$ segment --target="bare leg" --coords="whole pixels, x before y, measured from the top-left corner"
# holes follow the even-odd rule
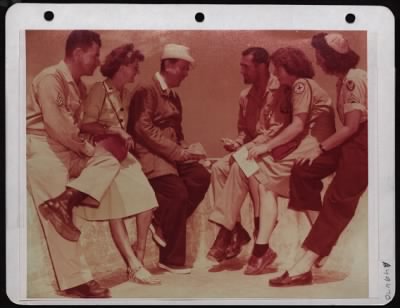
[[[135,269],[142,266],[141,262],[138,259],[135,255],[130,244],[128,235],[126,227],[122,219],[113,219],[109,221],[110,225],[110,228],[113,239],[119,251],[127,264],[129,268]]]
[[[138,259],[143,263],[145,254],[145,251],[147,239],[147,235],[149,230],[149,226],[151,222],[153,214],[153,210],[147,210],[149,211],[142,212],[138,214],[137,214],[136,218],[137,234],[137,241],[135,247],[135,252]]]
[[[260,183],[259,187],[260,203],[260,228],[259,233],[256,240],[256,244],[267,244],[269,241],[272,233],[276,225],[277,217],[278,213],[277,204],[277,198],[276,194],[271,191],[266,190]]]
[[[128,266],[129,279],[142,284],[158,284],[161,282],[155,278],[144,268],[142,264],[135,255],[130,244],[128,235],[126,227],[122,219],[113,219],[109,221],[110,225],[110,228],[113,239],[119,251],[123,257]]]
[[[259,217],[260,215],[260,200],[258,187],[259,183],[253,176],[249,178],[249,188],[250,196],[252,200],[254,208],[254,215],[255,217]]]
[[[319,211],[307,210],[306,209],[305,213],[311,226],[314,224],[319,214]]]

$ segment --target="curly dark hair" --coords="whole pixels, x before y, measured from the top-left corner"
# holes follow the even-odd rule
[[[130,44],[125,44],[112,50],[106,57],[104,64],[101,65],[100,70],[105,77],[112,78],[119,69],[121,65],[126,65],[132,63],[136,60],[143,61],[145,56],[138,50],[134,50],[134,46],[131,42]]]
[[[277,67],[281,66],[285,69],[288,74],[295,76],[298,78],[313,78],[314,74],[313,66],[311,62],[304,53],[303,51],[297,48],[289,47],[283,47],[285,48],[280,48],[275,51],[271,56],[271,60],[273,64]]]
[[[253,57],[253,62],[261,64],[269,64],[269,55],[266,49],[265,49],[261,47],[251,47],[249,48],[248,48],[242,52],[242,56],[252,55]]]
[[[329,33],[318,33],[312,37],[311,45],[316,49],[324,60],[324,65],[325,69],[328,74],[335,74],[339,73],[341,74],[345,74],[352,68],[356,67],[359,61],[359,55],[350,49],[346,54],[339,53],[329,46],[326,41],[325,36]]]

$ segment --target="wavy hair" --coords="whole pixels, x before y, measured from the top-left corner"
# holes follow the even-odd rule
[[[105,77],[112,78],[118,70],[122,65],[127,65],[134,62],[135,60],[144,61],[144,55],[138,50],[134,50],[134,45],[131,43],[128,44],[125,44],[112,50],[106,57],[105,62],[101,65],[100,70]]]
[[[307,57],[303,51],[297,48],[289,47],[284,47],[276,50],[271,56],[271,60],[273,64],[277,67],[281,66],[285,69],[288,74],[295,76],[298,78],[313,78],[314,72],[313,66],[311,62]]]

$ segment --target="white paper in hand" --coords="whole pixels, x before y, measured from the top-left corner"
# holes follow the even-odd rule
[[[258,164],[256,163],[254,159],[248,159],[248,151],[246,147],[241,147],[240,149],[233,154],[233,156],[236,161],[243,172],[245,173],[246,177],[249,177],[253,175],[259,168]]]

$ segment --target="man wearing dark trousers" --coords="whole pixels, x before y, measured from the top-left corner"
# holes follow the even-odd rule
[[[161,69],[154,76],[149,84],[139,88],[135,93],[131,100],[128,131],[136,141],[135,154],[141,162],[144,171],[157,196],[159,206],[155,212],[154,224],[160,229],[167,243],[166,247],[160,247],[159,267],[173,273],[184,274],[190,273],[191,269],[185,266],[186,256],[186,222],[202,200],[208,188],[210,180],[210,174],[204,167],[197,162],[203,156],[191,152],[184,143],[184,137],[182,129],[182,106],[179,96],[172,89],[178,87],[187,76],[191,65],[194,61],[189,52],[189,47],[175,44],[167,44],[164,48],[161,58]]]

